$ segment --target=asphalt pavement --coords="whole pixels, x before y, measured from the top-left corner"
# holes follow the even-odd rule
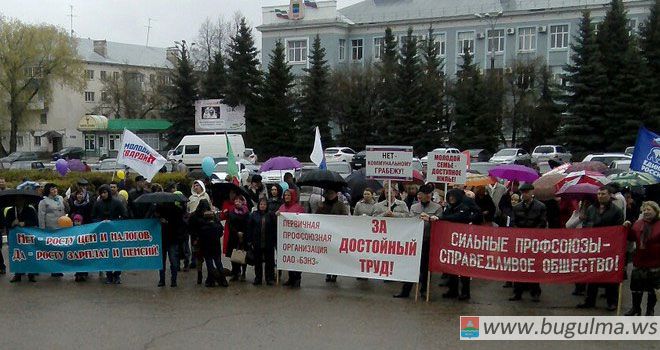
[[[614,315],[604,309],[606,300],[598,299],[598,309],[580,310],[574,308],[583,298],[570,295],[573,285],[544,285],[540,303],[533,303],[527,294],[521,302],[507,301],[512,289],[503,288],[501,282],[473,280],[471,301],[462,302],[440,298],[445,289],[438,286],[439,276],[434,277],[430,302],[391,298],[399,291],[400,284],[373,280],[363,281],[339,276],[337,283],[326,283],[323,275],[303,274],[302,287],[294,290],[280,286],[252,286],[253,270],[248,268],[248,282],[232,282],[229,288],[208,288],[196,284],[196,272],[180,272],[179,287],[157,287],[158,275],[156,271],[124,272],[121,285],[105,285],[95,272],[86,283],[75,283],[70,273],[59,279],[43,274],[34,282],[9,283],[10,275],[0,276],[0,302],[1,308],[0,349],[441,349],[445,348],[508,349],[513,345],[522,349],[658,349],[658,342],[468,342],[459,340],[459,315]],[[624,306],[629,306],[629,293],[625,293]]]

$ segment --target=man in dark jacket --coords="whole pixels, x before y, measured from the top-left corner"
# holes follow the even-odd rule
[[[38,227],[38,216],[35,208],[27,203],[24,199],[18,198],[15,203],[14,207],[5,208],[5,218],[4,223],[8,231],[15,227]],[[20,282],[24,273],[16,273],[10,281],[11,283]],[[31,282],[36,282],[35,277],[37,273],[28,273],[28,280]]]
[[[129,192],[128,209],[128,214],[130,214],[130,217],[134,219],[140,219],[145,218],[150,208],[151,207],[147,204],[134,203],[136,199],[140,197],[143,194],[148,193],[145,189],[147,186],[146,179],[142,176],[138,175],[135,179],[136,184],[136,188]]]
[[[443,212],[441,220],[451,221],[450,222],[467,224],[472,223],[480,223],[484,220],[480,210],[473,200],[465,196],[465,191],[458,189],[453,189],[447,192],[447,206]],[[454,298],[458,297],[459,300],[466,300],[470,299],[470,277],[453,275],[449,274],[448,284],[449,290],[441,296],[444,298]],[[461,284],[461,290],[459,296],[459,280]]]
[[[521,202],[513,207],[513,226],[520,228],[547,228],[546,208],[544,204],[534,198],[534,187],[527,183],[520,186],[521,198]],[[529,289],[533,302],[540,302],[541,287],[539,283],[526,283],[516,282],[514,285],[514,295],[508,300],[515,301],[521,300],[524,290]]]
[[[107,185],[101,185],[98,190],[99,198],[94,205],[92,212],[92,217],[95,222],[99,222],[109,220],[127,219],[127,214],[125,208],[119,199],[112,197],[110,187]],[[121,282],[120,276],[122,271],[106,271],[106,284],[120,284]]]
[[[265,279],[267,285],[273,285],[275,278],[275,252],[277,237],[277,219],[274,213],[268,211],[267,201],[263,198],[258,201],[257,210],[250,214],[247,227],[247,235],[246,240],[254,256],[254,264],[255,276],[254,285],[262,285],[264,274],[264,264],[265,266]]]
[[[176,287],[179,261],[178,256],[179,247],[182,242],[184,226],[183,220],[184,210],[173,203],[164,203],[158,205],[155,209],[154,216],[159,219],[161,223],[162,239],[162,257],[163,267],[159,271],[159,280],[158,287],[165,287],[165,277],[166,259],[169,255],[170,264],[171,282],[171,287]]]
[[[587,210],[585,215],[580,219],[583,219],[582,227],[596,227],[619,226],[623,224],[624,220],[624,216],[622,210],[615,205],[612,201],[611,193],[607,187],[601,187],[597,193],[597,203],[590,206]],[[617,284],[609,284],[589,283],[587,289],[587,296],[584,303],[577,305],[578,308],[591,308],[595,307],[596,300],[599,288],[604,286],[608,305],[606,310],[613,311],[617,309],[618,295]]]
[[[324,193],[324,201],[320,205],[316,211],[316,214],[335,215],[350,215],[348,208],[340,201],[336,190],[332,189],[326,189]],[[337,275],[326,275],[325,282],[336,282],[337,278]]]

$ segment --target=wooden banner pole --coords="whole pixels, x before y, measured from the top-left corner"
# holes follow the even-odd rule
[[[415,283],[416,286],[415,291],[415,303],[417,303],[419,295],[419,283]]]
[[[430,269],[427,273],[427,283],[426,298],[426,302],[428,303],[430,299],[431,283],[431,272]]]
[[[618,294],[617,311],[616,315],[619,316],[621,315],[622,300],[623,282],[619,283]]]

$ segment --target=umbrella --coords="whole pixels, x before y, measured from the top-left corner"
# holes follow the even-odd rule
[[[187,198],[181,194],[166,192],[156,192],[144,194],[138,197],[135,201],[135,203],[168,203],[183,202],[187,202],[189,198]]]
[[[555,193],[557,189],[556,188],[557,183],[565,178],[565,175],[558,173],[552,173],[544,175],[538,179],[533,183],[534,189],[534,194],[536,198],[542,201],[554,199],[556,197]]]
[[[599,172],[589,171],[578,171],[566,174],[564,179],[560,180],[555,186],[556,191],[560,189],[568,184],[572,185],[583,184],[585,183],[594,185],[600,187],[609,183],[611,181],[606,177]]]
[[[34,191],[36,188],[41,187],[41,184],[37,182],[28,180],[16,186],[17,191],[18,190],[29,190]]]
[[[250,209],[252,208],[252,201],[250,200],[250,196],[246,189],[235,184],[231,182],[222,182],[220,183],[215,183],[211,185],[210,193],[213,203],[216,207],[221,207],[223,202],[229,198],[229,193],[232,189],[236,193],[243,196],[246,200],[247,204]]]
[[[506,164],[504,165],[499,165],[493,168],[489,171],[489,175],[493,177],[504,179],[512,181],[519,181],[531,183],[540,177],[536,170],[525,166],[513,164]]]
[[[491,185],[496,183],[496,180],[489,176],[481,174],[476,173],[478,174],[468,172],[467,175],[467,179],[465,185],[468,186],[477,186],[475,187],[482,186]]]
[[[595,198],[600,187],[599,186],[587,183],[573,185],[569,184],[561,188],[561,189],[555,194],[563,199],[568,199],[581,200],[587,198]]]
[[[544,174],[545,175],[554,174],[556,173],[560,174],[564,174],[566,171],[571,165],[571,163],[565,163],[551,169],[551,170]]]
[[[413,169],[413,179],[408,181],[399,181],[403,184],[409,184],[424,185],[426,181],[424,176],[423,173],[415,169]]]
[[[302,164],[296,159],[291,157],[275,157],[268,160],[261,165],[260,170],[262,172],[273,170],[281,170],[298,169],[302,168]]]
[[[331,171],[323,169],[316,169],[318,170],[313,170],[303,175],[297,183],[300,186],[310,186],[317,187],[325,189],[331,189],[336,191],[340,191],[343,187],[347,186],[346,181],[338,173]]]
[[[625,187],[646,186],[657,184],[658,180],[653,176],[649,174],[635,171],[631,171],[622,173],[608,176],[608,177],[612,182],[617,183]]]
[[[366,188],[370,188],[375,191],[382,189],[383,187],[380,181],[366,178],[366,167],[354,172],[346,178],[347,185],[351,190],[351,195],[352,201],[357,202],[362,198],[362,194]]]
[[[0,191],[0,208],[10,207],[14,206],[16,201],[20,198],[24,200],[29,204],[37,204],[43,197],[36,192],[29,190],[22,190],[10,189],[8,190]]]
[[[566,170],[567,173],[579,171],[592,171],[601,172],[605,171],[608,167],[604,163],[597,161],[590,161],[586,162],[573,163],[570,167],[569,166]]]

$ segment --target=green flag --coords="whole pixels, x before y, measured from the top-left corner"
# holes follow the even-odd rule
[[[236,160],[230,143],[227,134],[225,134],[226,138],[227,154],[227,174],[235,178],[238,178],[238,172],[239,174],[237,163],[236,165]]]

